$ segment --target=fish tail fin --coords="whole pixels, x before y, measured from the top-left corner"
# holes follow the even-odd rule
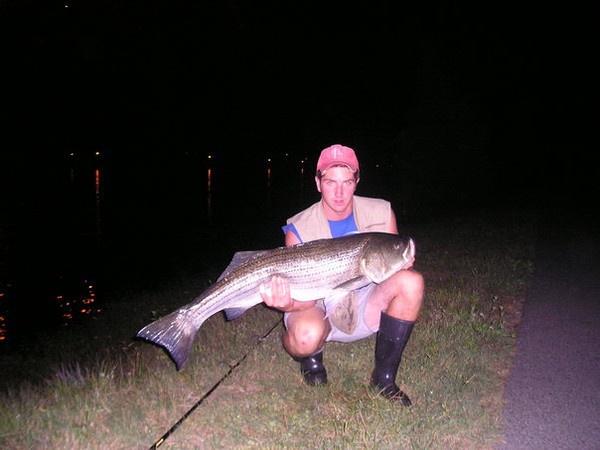
[[[178,310],[151,323],[144,327],[137,333],[137,337],[144,339],[162,347],[169,355],[174,362],[178,371],[182,369],[192,352],[199,326],[195,326],[186,316]]]

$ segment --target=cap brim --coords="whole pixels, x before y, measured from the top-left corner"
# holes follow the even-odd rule
[[[351,170],[354,174],[355,173],[359,170],[358,169],[353,167],[350,165],[344,162],[333,162],[317,170],[321,171],[319,172],[324,172],[333,167],[338,166],[344,166]]]

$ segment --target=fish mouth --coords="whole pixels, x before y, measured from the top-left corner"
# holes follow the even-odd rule
[[[416,247],[414,242],[412,238],[409,238],[407,247],[403,255],[405,257],[412,258],[415,256],[416,252]]]
[[[409,264],[413,265],[411,264],[414,262],[416,251],[416,247],[414,242],[412,238],[410,238],[409,236],[407,245],[402,255],[403,258],[405,262],[402,266],[403,267],[407,266]]]

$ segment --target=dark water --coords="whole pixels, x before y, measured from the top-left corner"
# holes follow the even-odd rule
[[[199,156],[180,155],[153,161],[132,159],[121,161],[97,155],[83,160],[75,156],[44,167],[24,169],[9,195],[4,192],[0,217],[0,346],[35,330],[49,330],[101,315],[108,299],[107,292],[117,289],[150,289],[171,278],[208,269],[223,270],[234,251],[275,247],[284,243],[280,227],[290,215],[318,198],[311,175],[305,173],[300,166],[284,169],[275,168],[265,163],[263,167],[235,168],[213,164]]]

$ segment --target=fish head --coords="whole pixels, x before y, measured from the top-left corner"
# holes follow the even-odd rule
[[[364,274],[373,282],[379,283],[385,280],[400,270],[412,266],[415,256],[415,244],[412,238],[394,234],[382,233],[376,233],[366,244],[363,249],[363,253],[361,257],[361,266]]]

